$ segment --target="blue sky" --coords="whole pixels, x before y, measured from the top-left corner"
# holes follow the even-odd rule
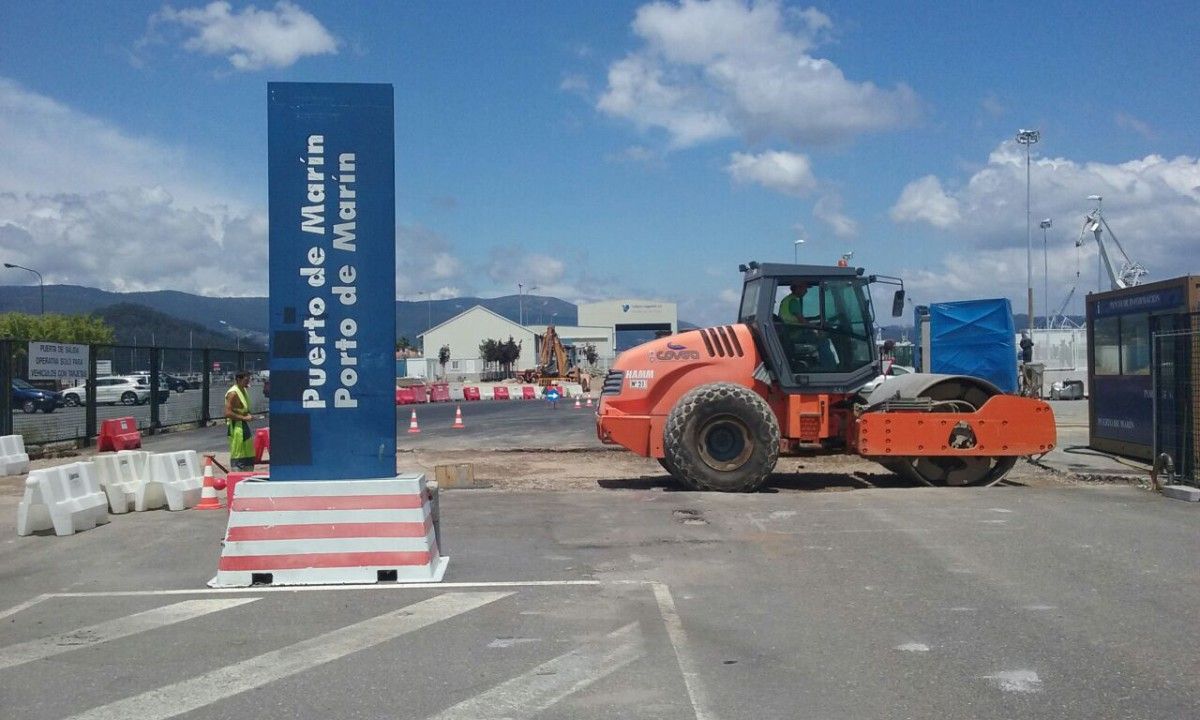
[[[748,259],[791,261],[799,237],[801,261],[832,265],[844,251],[872,272],[902,275],[917,302],[1009,295],[1023,312],[1026,267],[1025,158],[1013,140],[1017,128],[1039,128],[1032,169],[1036,307],[1043,313],[1041,217],[1054,219],[1048,235],[1052,307],[1060,303],[1081,267],[1080,292],[1096,287],[1095,244],[1074,248],[1090,194],[1100,194],[1113,231],[1156,280],[1200,270],[1200,99],[1195,41],[1200,15],[1195,3],[1130,4],[781,2],[345,3],[304,0],[291,3],[11,3],[0,27],[0,247],[5,260],[41,269],[47,281],[125,290],[167,288],[210,294],[259,295],[266,293],[266,82],[273,81],[392,82],[396,96],[398,292],[401,297],[514,294],[519,281],[571,301],[635,297],[678,301],[682,318],[698,323],[729,321],[740,280],[735,266]]]

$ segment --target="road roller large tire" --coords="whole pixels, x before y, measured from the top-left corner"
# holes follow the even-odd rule
[[[726,492],[748,492],[757,489],[773,471],[779,455],[780,431],[774,413],[761,397],[746,387],[730,383],[714,383],[696,388],[684,395],[669,414],[664,432],[664,450],[667,462],[675,467],[681,480],[699,489]]]

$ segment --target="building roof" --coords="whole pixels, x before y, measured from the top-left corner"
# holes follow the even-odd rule
[[[491,315],[505,323],[521,330],[532,333],[531,329],[497,313],[480,304],[476,304],[470,308],[430,328],[424,332],[417,335],[417,338],[422,338],[427,334],[439,329],[452,323],[477,310],[479,310]]]

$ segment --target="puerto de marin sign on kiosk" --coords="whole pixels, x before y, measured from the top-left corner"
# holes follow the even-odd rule
[[[268,91],[271,464],[268,481],[237,483],[218,572],[210,586],[440,581],[447,562],[437,549],[424,475],[397,474],[394,390],[395,304],[395,188],[393,88],[382,84],[269,83]]]

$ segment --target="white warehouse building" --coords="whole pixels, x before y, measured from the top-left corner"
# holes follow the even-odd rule
[[[450,357],[443,374],[450,379],[476,379],[489,369],[480,356],[479,345],[489,339],[505,342],[510,337],[521,345],[521,353],[513,371],[536,368],[538,354],[547,324],[521,325],[480,305],[476,305],[419,335],[425,360],[425,375],[421,375],[415,363],[408,363],[410,376],[440,376],[444,371],[438,363],[439,348],[449,345]],[[577,351],[576,364],[587,367],[581,349],[588,344],[594,345],[598,356],[596,368],[608,368],[616,354],[616,332],[623,329],[650,329],[675,331],[677,327],[676,306],[672,303],[638,300],[616,300],[578,305],[579,326],[553,325],[564,346]]]

